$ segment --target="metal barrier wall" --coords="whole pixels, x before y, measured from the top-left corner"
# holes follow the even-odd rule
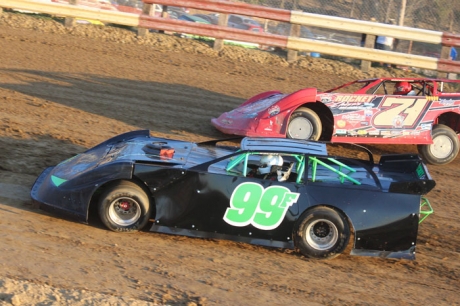
[[[138,15],[130,13],[64,4],[39,2],[28,0],[2,0],[1,7],[20,9],[76,18],[93,19],[105,22],[144,28],[184,33],[203,36],[213,37],[217,39],[226,39],[243,41],[288,49],[322,53],[336,56],[359,59],[366,61],[384,62],[393,64],[447,72],[460,73],[460,62],[453,61],[425,56],[413,55],[405,53],[386,51],[347,45],[326,41],[242,30],[219,25],[203,24],[159,17],[142,14]],[[289,23],[295,25],[319,26],[323,28],[373,35],[385,34],[396,38],[424,42],[441,45],[447,48],[451,46],[460,46],[460,36],[443,32],[418,29],[344,18],[306,13],[252,5],[244,3],[216,0],[143,0],[148,5],[161,4],[167,6],[178,6],[227,14],[237,14]]]

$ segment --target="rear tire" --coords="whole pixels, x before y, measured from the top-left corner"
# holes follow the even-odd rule
[[[426,163],[434,165],[441,165],[449,163],[453,161],[457,157],[459,150],[459,141],[458,136],[452,129],[445,125],[439,124],[433,126],[432,133],[433,144],[425,145],[419,145],[417,146],[419,153]]]
[[[98,205],[98,210],[101,221],[107,228],[113,231],[128,232],[141,230],[147,223],[150,216],[151,208],[149,198],[146,191],[140,186],[132,182],[126,181],[121,181],[111,186],[102,193]]]
[[[295,228],[294,235],[294,242],[297,249],[306,257],[317,259],[331,259],[340,255],[346,248],[350,239],[350,228],[346,218],[333,209],[326,207],[317,207],[310,210],[305,214],[300,217]]]
[[[289,122],[287,130],[287,137],[292,139],[311,140],[319,140],[322,132],[322,128],[321,121],[318,115],[312,110],[308,108],[303,107],[296,110],[292,115]]]

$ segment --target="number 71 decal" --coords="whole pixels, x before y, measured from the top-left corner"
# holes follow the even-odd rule
[[[410,97],[412,98],[397,98],[389,97],[379,107],[383,109],[375,115],[373,119],[373,125],[377,128],[415,128],[418,124],[431,103],[428,99]]]
[[[231,225],[241,227],[252,224],[256,228],[264,230],[269,230],[277,228],[284,218],[290,206],[297,202],[300,194],[292,192],[287,188],[282,186],[271,186],[265,189],[260,184],[249,182],[238,185],[233,192],[230,201],[230,206],[226,211],[223,220]]]

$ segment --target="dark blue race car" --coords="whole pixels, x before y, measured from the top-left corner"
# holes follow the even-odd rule
[[[261,245],[296,249],[309,258],[332,258],[342,253],[352,239],[353,246],[350,254],[414,259],[418,228],[420,222],[434,211],[424,195],[436,186],[422,160],[415,154],[383,155],[377,164],[368,150],[365,159],[349,158],[328,154],[329,144],[309,141],[274,138],[244,138],[238,146],[233,142],[216,140],[199,143],[152,137],[149,131],[143,130],[119,135],[55,166],[45,169],[32,187],[31,196],[41,207],[61,211],[87,223],[90,207],[95,205],[104,224],[109,230],[126,232],[144,229],[151,220],[150,231],[206,238],[219,238]]]

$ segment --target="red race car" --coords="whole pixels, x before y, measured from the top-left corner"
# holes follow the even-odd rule
[[[378,78],[374,79],[357,80],[323,92],[315,88],[307,88],[288,94],[277,91],[268,91],[252,97],[237,108],[211,120],[212,124],[223,133],[246,136],[281,137],[361,144],[417,144],[419,153],[426,162],[432,164],[446,164],[455,159],[459,151],[460,111],[460,80],[415,78]]]

